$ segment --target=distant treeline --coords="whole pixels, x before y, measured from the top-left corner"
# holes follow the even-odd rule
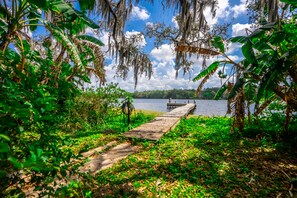
[[[195,95],[195,91],[197,90],[192,89],[184,90],[180,89],[166,90],[160,90],[144,91],[140,92],[136,91],[137,92],[132,93],[133,98],[146,98],[165,99],[170,99],[168,98],[177,99],[213,99],[216,93],[219,89],[220,88],[215,87],[213,88],[207,88],[203,90],[196,96]],[[225,97],[224,95],[222,99],[226,99],[226,95]]]

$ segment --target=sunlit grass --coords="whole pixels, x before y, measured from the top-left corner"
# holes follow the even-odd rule
[[[175,130],[166,134],[162,139],[156,142],[148,141],[134,141],[133,143],[142,146],[142,150],[137,154],[132,155],[116,164],[112,168],[101,171],[97,174],[98,188],[93,193],[98,197],[240,197],[244,196],[257,197],[275,197],[281,193],[288,196],[288,192],[285,186],[289,183],[288,179],[284,177],[280,170],[284,168],[277,160],[280,160],[289,162],[290,157],[286,155],[279,155],[274,148],[268,144],[263,148],[261,141],[249,141],[245,139],[231,136],[229,132],[230,128],[230,122],[229,118],[210,118],[194,117],[186,120],[182,120]],[[295,171],[296,175],[297,170],[292,169],[288,171]]]
[[[110,142],[115,140],[119,142],[127,141],[121,137],[121,134],[129,130],[149,121],[155,117],[159,112],[147,111],[142,111],[133,113],[131,117],[131,121],[130,125],[127,124],[126,117],[121,114],[119,114],[105,121],[105,122],[89,128],[78,130],[71,136],[71,140],[75,142],[71,147],[71,148],[75,153],[79,153],[90,150],[90,149],[105,145]]]

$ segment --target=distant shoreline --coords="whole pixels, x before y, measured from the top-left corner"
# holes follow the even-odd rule
[[[188,100],[188,99],[193,100],[214,100],[214,98],[217,92],[220,88],[216,87],[212,88],[207,88],[203,90],[196,95],[196,90],[194,89],[190,89],[186,90],[182,89],[164,90],[160,90],[142,91],[140,92],[136,91],[132,93],[131,94],[133,98],[138,99],[167,99],[172,98],[173,100],[177,99],[181,99]],[[226,100],[228,95],[224,94],[223,94],[222,98],[219,99],[222,100],[220,99]]]

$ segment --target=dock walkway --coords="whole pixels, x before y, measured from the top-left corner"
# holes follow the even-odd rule
[[[140,126],[125,133],[124,134],[125,137],[134,138],[138,138],[152,140],[158,140],[166,133],[173,129],[179,122],[181,118],[185,118],[189,113],[195,109],[196,105],[194,104],[187,104],[185,105],[177,108],[161,116],[157,117],[153,120]]]
[[[118,145],[115,141],[101,147],[96,148],[82,154],[84,158],[88,158],[88,162],[83,165],[80,169],[81,172],[89,172],[94,175],[103,169],[111,167],[115,163],[131,154],[138,152],[140,148],[136,146],[131,145],[131,143],[127,142],[122,143]],[[194,104],[186,104],[185,106],[179,107],[171,111],[156,118],[150,122],[144,124],[123,134],[123,136],[131,138],[140,138],[150,140],[158,140],[167,132],[173,129],[179,122],[181,118],[185,118],[189,113],[195,109],[196,105]],[[101,152],[108,148],[111,148],[106,151]]]

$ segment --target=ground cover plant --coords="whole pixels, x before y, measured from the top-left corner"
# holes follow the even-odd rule
[[[284,197],[290,197],[289,191],[292,179],[297,177],[297,167],[296,150],[292,149],[284,150],[278,150],[285,147],[278,147],[281,142],[273,142],[268,138],[269,130],[273,131],[273,126],[267,127],[267,137],[250,138],[234,136],[229,133],[231,119],[222,117],[211,118],[203,117],[192,117],[181,122],[173,131],[168,133],[158,142],[142,141],[137,140],[135,143],[143,147],[142,151],[123,160],[109,169],[99,172],[96,177],[98,184],[98,189],[93,191],[93,197],[243,197],[275,197],[279,196]],[[290,192],[297,194],[296,189]],[[296,120],[293,127],[297,128]]]

